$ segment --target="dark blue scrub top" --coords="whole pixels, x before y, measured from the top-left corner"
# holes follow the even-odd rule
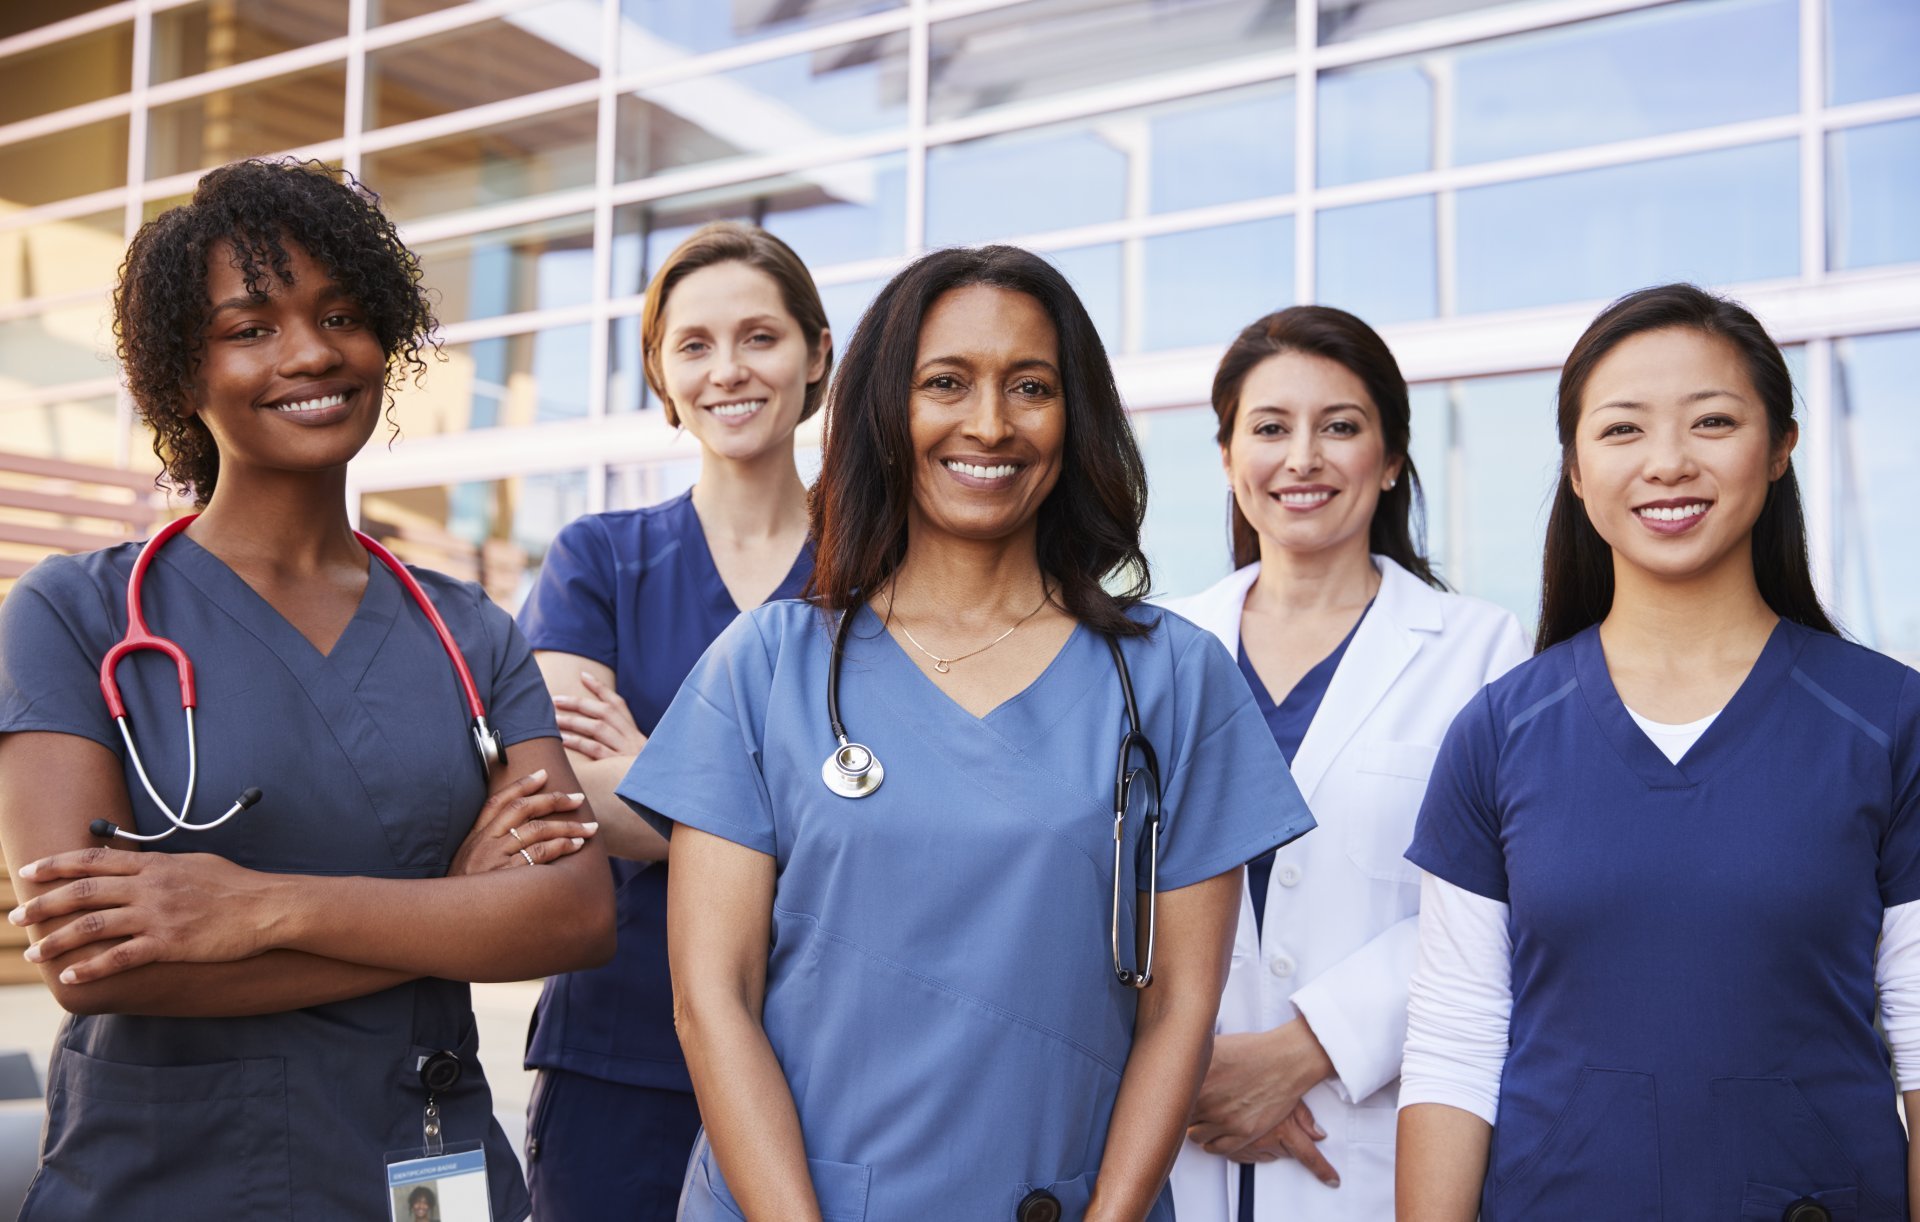
[[[609,666],[640,730],[650,736],[690,670],[716,637],[740,614],[716,569],[689,492],[652,507],[584,516],[562,529],[546,556],[538,580],[520,614],[520,626],[533,649],[578,654]],[[528,1068],[557,1068],[635,1086],[691,1092],[691,1084],[673,1025],[665,936],[668,867],[616,859],[612,861],[617,900],[618,948],[613,960],[599,968],[549,978],[535,1013],[526,1058]],[[812,569],[812,548],[808,543],[771,599],[797,597]]]
[[[1281,702],[1276,704],[1248,658],[1243,639],[1238,648],[1238,665],[1252,692],[1256,704],[1289,766],[1297,753],[1344,655],[1371,605],[1371,600],[1346,636],[1331,653],[1302,677]],[[1264,910],[1275,854],[1270,852],[1247,864],[1248,881],[1258,935],[1263,929]]]
[[[1887,1053],[1876,1031],[1875,956],[1885,908],[1920,900],[1920,673],[1836,637],[1782,621],[1729,705],[1676,765],[1635,724],[1611,682],[1596,628],[1535,656],[1475,696],[1451,726],[1432,776],[1407,858],[1444,880],[1510,906],[1513,1002],[1510,1038],[1482,1207],[1486,1221],[1553,1218],[1776,1219],[1798,1197],[1813,1196],[1836,1218],[1881,1222],[1907,1218],[1907,1148]]]

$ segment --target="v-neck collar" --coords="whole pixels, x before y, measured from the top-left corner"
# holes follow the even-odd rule
[[[853,638],[868,637],[876,640],[879,651],[887,657],[887,664],[910,671],[910,682],[916,682],[935,695],[934,707],[944,707],[973,726],[996,727],[1037,698],[1057,672],[1063,670],[1070,655],[1085,646],[1083,639],[1092,636],[1084,624],[1077,622],[1068,637],[1040,673],[1026,686],[997,704],[983,715],[976,716],[955,700],[928,676],[893,636],[869,604],[862,604],[859,614],[863,618],[854,625]]]
[[[324,653],[225,562],[184,533],[163,547],[158,558],[190,581],[239,624],[279,656],[298,675],[329,669],[353,685],[363,675],[403,609],[403,595],[397,579],[368,554],[368,580],[357,608],[330,651]],[[154,618],[154,608],[148,607],[148,616]]]
[[[709,610],[727,622],[750,609],[738,605],[720,574],[689,489],[683,496],[680,508],[680,551],[696,582],[707,589]],[[804,540],[786,575],[764,601],[769,602],[798,596],[812,567],[812,545],[810,537]]]
[[[1753,724],[1753,714],[1771,699],[1776,688],[1790,672],[1805,638],[1784,618],[1775,624],[1761,652],[1742,683],[1714,721],[1677,763],[1670,760],[1633,719],[1613,684],[1596,624],[1581,632],[1572,641],[1576,679],[1588,707],[1620,759],[1651,789],[1686,789],[1702,783],[1724,766],[1745,740],[1741,727]]]

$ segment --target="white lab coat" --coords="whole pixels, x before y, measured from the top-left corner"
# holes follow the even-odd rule
[[[1278,852],[1270,878],[1263,938],[1256,934],[1251,897],[1244,898],[1216,1031],[1234,1033],[1272,1029],[1304,1013],[1338,1074],[1310,1090],[1305,1101],[1328,1136],[1319,1146],[1341,1177],[1341,1188],[1329,1190],[1294,1160],[1284,1158],[1256,1167],[1256,1216],[1263,1222],[1352,1222],[1393,1219],[1397,1083],[1407,1023],[1408,988],[1416,957],[1418,871],[1403,857],[1440,743],[1454,716],[1480,687],[1526,657],[1530,649],[1513,614],[1478,599],[1438,592],[1389,559],[1374,556],[1383,584],[1339,665],[1293,762],[1293,776],[1319,827]],[[1185,1142],[1171,1180],[1180,1222],[1230,1222],[1238,1216],[1239,1165]],[[1238,651],[1242,607],[1261,567],[1256,563],[1230,575],[1203,593],[1166,604]]]

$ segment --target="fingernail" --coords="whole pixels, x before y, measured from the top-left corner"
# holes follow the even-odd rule
[[[39,862],[31,862],[21,867],[18,872],[19,877],[30,880],[36,878],[39,867]]]
[[[1328,1134],[1316,1123],[1312,1127],[1311,1131],[1312,1135],[1316,1141],[1325,1140]]]
[[[27,961],[37,963],[41,961],[42,957],[40,947],[37,944],[28,946],[24,952],[24,957]]]
[[[581,848],[585,844],[584,838],[574,837],[571,842],[575,849]]]
[[[586,799],[584,793],[577,793],[565,795],[571,800],[577,802],[582,802]]]
[[[543,768],[536,771],[529,775],[529,780],[544,781],[547,776],[547,771]]]
[[[9,923],[16,925],[22,925],[25,923],[23,907],[16,907],[8,912],[7,917]]]
[[[589,834],[597,831],[599,824],[597,821],[590,821],[582,824]]]
[[[1337,1176],[1327,1181],[1329,1188],[1339,1188],[1341,1183],[1340,1179]]]
[[[63,984],[71,984],[77,983],[77,974],[74,969],[68,968],[61,973],[59,978]]]

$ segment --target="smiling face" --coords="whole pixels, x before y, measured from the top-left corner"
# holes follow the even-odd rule
[[[1623,341],[1596,364],[1584,390],[1569,477],[1595,529],[1613,550],[1616,572],[1624,563],[1666,580],[1683,580],[1709,574],[1725,564],[1750,562],[1750,537],[1772,481],[1784,475],[1797,434],[1790,432],[1777,443],[1770,438],[1766,412],[1737,349],[1727,341],[1688,327],[1645,332]]]
[[[788,445],[803,410],[808,385],[823,376],[830,337],[825,333],[811,350],[799,324],[788,311],[776,280],[746,263],[729,261],[694,270],[675,285],[665,305],[659,365],[663,382],[681,423],[709,451],[741,462],[783,445]]]
[[[221,242],[208,251],[207,285],[211,308],[186,414],[196,415],[210,430],[220,451],[223,488],[231,474],[251,469],[310,472],[343,467],[363,446],[378,423],[384,395],[387,357],[363,310],[298,243],[286,242],[291,284],[269,276],[264,297],[250,297],[229,243]]]
[[[1249,371],[1244,381],[1230,439],[1221,454],[1237,505],[1262,539],[1262,545],[1300,553],[1317,553],[1344,547],[1366,550],[1369,528],[1382,490],[1398,476],[1403,460],[1388,457],[1379,414],[1360,378],[1338,361],[1291,350],[1266,359]]]
[[[1059,480],[1066,436],[1066,411],[1056,328],[1040,303],[1024,293],[987,285],[969,285],[937,297],[922,322],[910,398],[913,494],[908,526],[916,537],[931,532],[976,540],[1000,539],[1035,530],[1039,509]]]

